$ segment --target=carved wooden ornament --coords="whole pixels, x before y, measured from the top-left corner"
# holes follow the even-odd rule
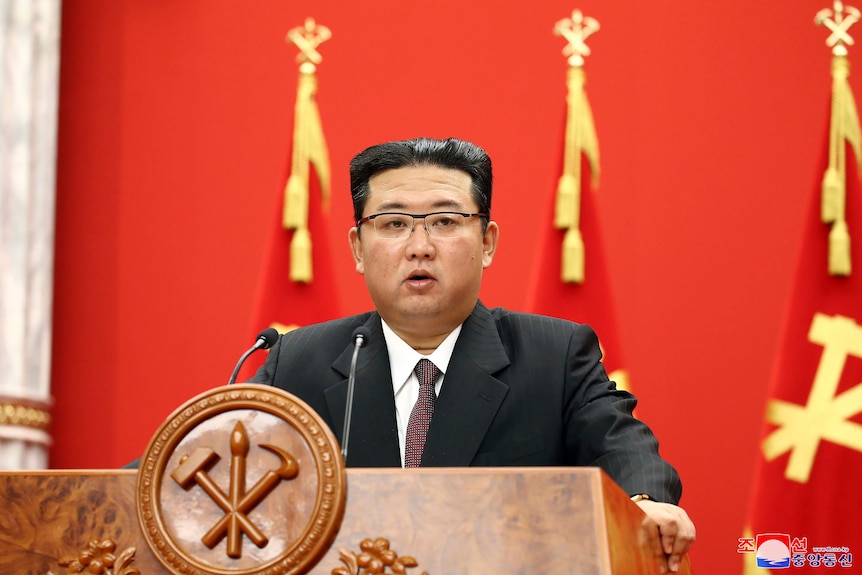
[[[141,461],[136,490],[138,520],[151,551],[168,571],[188,575],[277,575],[306,573],[324,556],[339,531],[346,504],[346,472],[336,439],[322,419],[301,400],[275,387],[253,384],[220,387],[201,394],[177,409],[155,433]]]

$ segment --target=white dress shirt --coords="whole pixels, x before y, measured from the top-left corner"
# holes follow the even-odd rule
[[[435,393],[439,396],[454,347],[461,330],[461,325],[451,332],[437,348],[430,355],[422,355],[405,342],[382,320],[383,331],[388,350],[396,408],[397,428],[402,466],[405,459],[406,433],[409,417],[418,398],[419,390],[419,383],[414,371],[416,365],[420,359],[428,359],[440,370],[442,374],[435,384]]]

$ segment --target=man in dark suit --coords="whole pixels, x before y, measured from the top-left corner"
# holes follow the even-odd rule
[[[490,217],[492,185],[491,160],[482,149],[465,141],[421,139],[373,145],[352,159],[350,171],[356,225],[348,234],[357,272],[363,275],[377,311],[298,329],[282,336],[252,381],[271,384],[295,394],[317,411],[341,439],[343,432],[347,381],[353,346],[352,334],[359,325],[369,329],[369,343],[359,357],[347,465],[356,467],[471,466],[599,466],[636,500],[648,517],[643,527],[663,568],[674,572],[695,538],[694,524],[677,504],[682,490],[676,471],[658,455],[658,443],[649,428],[631,415],[637,400],[607,379],[595,333],[587,326],[559,319],[487,308],[477,300],[483,271],[492,263],[500,228]]]

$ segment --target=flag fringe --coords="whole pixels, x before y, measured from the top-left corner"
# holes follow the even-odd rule
[[[858,166],[862,161],[860,150],[862,143],[858,114],[849,81],[849,61],[845,55],[834,55],[832,63],[833,88],[830,119],[829,162],[823,178],[821,204],[821,215],[823,222],[832,224],[829,236],[828,270],[830,274],[847,276],[851,274],[850,251],[850,236],[845,219],[847,186],[846,157],[846,144],[850,143]]]
[[[561,280],[566,283],[582,283],[584,279],[584,248],[582,235],[579,230],[582,180],[581,165],[581,155],[586,156],[590,166],[591,183],[594,187],[598,183],[599,164],[598,143],[591,111],[585,91],[585,74],[582,66],[570,66],[567,73],[567,113],[564,154],[563,173],[559,180],[555,208],[555,227],[567,230],[563,242],[563,252],[561,266]]]

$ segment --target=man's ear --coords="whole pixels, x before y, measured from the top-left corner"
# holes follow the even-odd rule
[[[497,223],[493,221],[489,221],[483,236],[483,268],[487,268],[491,265],[497,246],[499,235],[499,228]]]
[[[348,237],[351,250],[355,263],[355,268],[357,273],[364,275],[364,265],[362,257],[362,247],[361,238],[357,227],[353,227],[349,230]]]

